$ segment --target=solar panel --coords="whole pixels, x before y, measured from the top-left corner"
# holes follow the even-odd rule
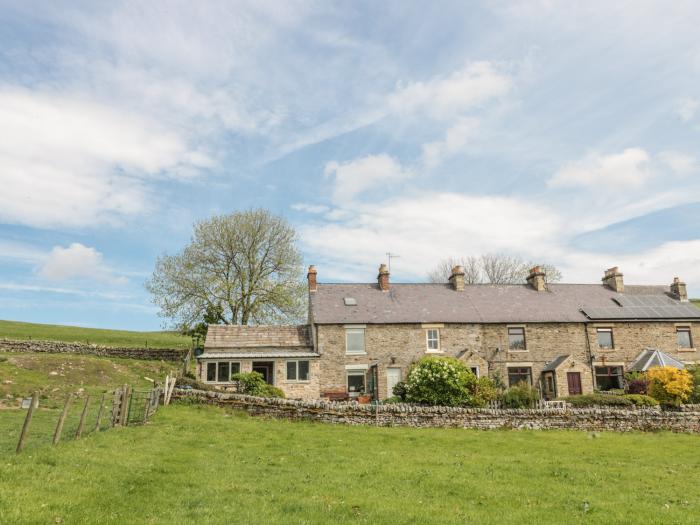
[[[612,299],[622,307],[637,306],[642,307],[667,306],[672,306],[678,304],[675,300],[665,295],[621,295]]]
[[[582,310],[586,316],[593,320],[600,319],[687,319],[689,318],[700,319],[700,310],[692,305],[675,303],[677,304],[666,304],[662,306],[635,306],[613,307],[582,307]]]

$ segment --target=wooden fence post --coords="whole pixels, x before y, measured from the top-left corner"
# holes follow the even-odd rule
[[[106,392],[102,394],[101,403],[98,411],[96,424],[95,428],[95,432],[99,432],[100,431],[101,421],[104,409],[106,397]]]
[[[86,398],[84,406],[81,415],[78,428],[76,432],[75,438],[80,439],[84,428],[86,416],[89,406],[90,398],[89,394]]]
[[[131,392],[131,387],[125,384],[123,390],[123,394],[121,406],[120,421],[121,426],[128,426],[128,415],[130,402]]]
[[[19,440],[16,451],[17,455],[23,450],[32,418],[35,407],[38,403],[38,392],[35,391],[32,396],[31,401],[21,432]]]
[[[64,405],[64,407],[58,421],[55,431],[53,439],[53,445],[58,444],[61,438],[63,427],[69,408],[70,403],[72,399],[72,394],[69,394]]]

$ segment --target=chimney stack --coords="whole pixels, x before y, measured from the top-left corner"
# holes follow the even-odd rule
[[[670,286],[670,291],[672,295],[673,295],[682,302],[688,302],[688,297],[687,293],[686,284],[680,281],[679,277],[674,277],[673,282]]]
[[[624,289],[623,274],[620,272],[618,266],[607,269],[605,272],[602,281],[606,286],[619,293],[624,293]]]
[[[529,274],[526,280],[529,285],[537,291],[540,292],[546,291],[546,285],[545,272],[538,266],[536,266],[529,270]]]
[[[379,268],[378,278],[378,283],[380,290],[385,291],[383,292],[389,291],[390,287],[390,275],[386,264],[381,264]]]
[[[317,292],[317,271],[314,265],[310,265],[308,271],[307,275],[308,287],[309,292]]]
[[[458,265],[452,268],[451,276],[449,277],[449,281],[455,291],[464,291],[465,287],[465,272],[462,266]]]

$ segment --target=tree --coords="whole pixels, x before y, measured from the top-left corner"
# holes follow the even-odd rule
[[[472,284],[489,283],[494,284],[520,284],[525,282],[531,268],[538,265],[545,273],[545,282],[559,282],[562,277],[561,272],[552,264],[527,262],[520,257],[503,254],[486,254],[478,257],[472,256],[457,258],[452,257],[442,260],[428,275],[429,281],[435,283],[443,283],[447,281],[454,266],[461,265],[465,271],[465,284]]]
[[[160,315],[191,329],[203,321],[207,324],[253,324],[300,321],[304,317],[305,305],[302,258],[296,246],[296,232],[285,220],[262,208],[218,216],[195,223],[191,241],[179,254],[159,256],[152,276],[145,285],[152,295],[154,303],[160,307]]]

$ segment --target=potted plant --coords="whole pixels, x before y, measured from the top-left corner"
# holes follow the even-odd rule
[[[365,404],[371,403],[372,397],[371,393],[365,392],[361,392],[359,396],[357,398],[358,403]]]

